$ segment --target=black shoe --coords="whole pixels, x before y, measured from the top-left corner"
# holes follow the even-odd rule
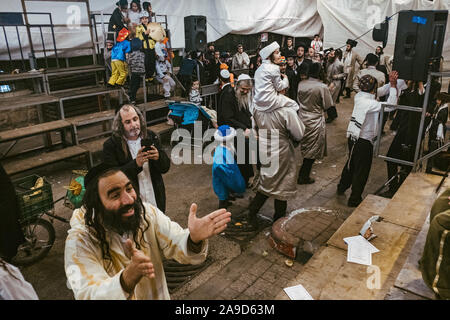
[[[332,117],[334,118],[328,118],[326,119],[326,123],[330,123],[334,121],[337,117]]]
[[[338,185],[337,190],[337,194],[340,195],[344,195],[346,190],[342,190],[341,187],[340,189]]]
[[[106,86],[108,87],[106,88],[113,89],[117,87],[114,85],[112,85],[108,83],[107,84]]]
[[[306,184],[312,184],[316,181],[315,180],[309,177],[305,179],[301,178],[300,178],[297,180],[297,184],[303,185]]]

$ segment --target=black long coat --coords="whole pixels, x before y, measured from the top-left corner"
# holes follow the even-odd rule
[[[138,175],[143,169],[138,167],[136,161],[133,160],[127,144],[125,140],[117,135],[112,135],[109,139],[105,141],[103,148],[103,161],[110,165],[120,167],[122,171],[126,174],[139,191]],[[170,160],[166,154],[162,149],[158,136],[152,131],[148,130],[147,133],[148,138],[153,139],[154,144],[159,152],[159,160],[149,160],[149,166],[152,184],[154,189],[156,203],[158,208],[165,213],[166,203],[165,187],[162,175],[168,171],[170,167]],[[126,148],[126,153],[124,152],[124,148]]]
[[[17,200],[15,189],[10,178],[5,171],[2,165],[0,163],[0,190],[2,191],[0,194],[0,204],[1,208],[0,217],[0,254],[6,261],[10,262],[12,258],[16,255],[18,246],[25,241],[22,230],[19,223],[20,213],[19,204]]]
[[[249,111],[243,109],[239,111],[238,104],[236,97],[234,89],[230,85],[226,85],[220,94],[219,98],[217,111],[218,123],[219,126],[224,125],[228,125],[236,129],[243,129],[252,128],[251,115]]]

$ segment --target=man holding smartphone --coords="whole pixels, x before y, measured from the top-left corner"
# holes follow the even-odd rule
[[[144,202],[148,202],[156,206],[164,213],[166,199],[164,182],[161,174],[167,173],[170,167],[170,161],[167,155],[162,149],[158,136],[153,132],[149,130],[145,130],[146,124],[143,116],[139,109],[132,105],[124,105],[117,113],[113,125],[113,135],[104,143],[103,150],[103,161],[108,165],[120,167],[138,188],[139,194]]]

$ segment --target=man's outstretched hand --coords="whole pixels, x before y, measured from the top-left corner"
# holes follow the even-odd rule
[[[197,206],[194,202],[190,207],[190,211],[188,219],[188,226],[190,233],[191,240],[195,243],[198,243],[222,232],[226,229],[227,225],[231,220],[231,213],[224,209],[220,209],[213,212],[201,218],[197,218],[196,214],[197,212]]]

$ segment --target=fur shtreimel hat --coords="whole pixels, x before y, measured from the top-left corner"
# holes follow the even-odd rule
[[[118,6],[123,7],[128,6],[128,0],[120,0],[115,4]]]
[[[350,39],[348,39],[346,43],[347,44],[351,45],[351,47],[356,47],[358,42],[354,40]]]
[[[269,45],[260,50],[260,53],[259,53],[262,59],[264,60],[270,57],[271,54],[276,50],[280,48],[279,44],[275,41]]]
[[[215,140],[221,142],[229,141],[233,139],[236,135],[236,133],[235,129],[227,125],[221,125],[217,130],[214,135]]]

